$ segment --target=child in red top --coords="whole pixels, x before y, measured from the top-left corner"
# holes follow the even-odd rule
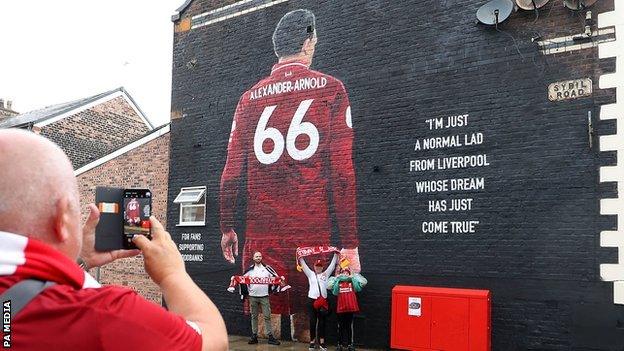
[[[351,351],[355,350],[353,338],[353,314],[360,311],[356,293],[361,291],[363,287],[367,284],[367,280],[360,274],[351,274],[350,269],[347,267],[342,269],[337,277],[332,277],[328,283],[328,289],[331,289],[333,294],[337,296],[337,303],[338,333],[337,351],[345,349]]]

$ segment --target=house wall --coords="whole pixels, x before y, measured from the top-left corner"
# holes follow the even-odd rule
[[[530,11],[518,11],[496,28],[475,24],[475,13],[484,1],[298,1],[290,0],[244,14],[228,9],[228,19],[199,27],[202,18],[191,17],[235,2],[194,1],[175,25],[168,228],[177,243],[188,243],[186,234],[199,233],[205,250],[185,253],[201,256],[202,260],[186,262],[190,274],[219,307],[232,334],[251,333],[241,300],[225,291],[231,275],[240,274],[242,254],[233,266],[223,259],[220,246],[220,185],[234,113],[240,96],[268,74],[276,60],[270,39],[276,24],[286,12],[301,8],[313,10],[317,20],[318,42],[312,68],[340,79],[349,93],[354,137],[353,152],[357,195],[356,211],[362,272],[370,283],[360,295],[362,310],[355,319],[357,345],[385,348],[389,347],[391,288],[399,284],[487,289],[492,292],[492,341],[494,350],[581,349],[616,350],[624,348],[624,308],[615,297],[612,280],[620,279],[618,267],[600,265],[618,263],[618,239],[610,240],[618,222],[612,215],[619,211],[600,205],[601,198],[617,198],[618,190],[613,177],[600,179],[599,167],[616,165],[618,146],[604,148],[605,139],[597,137],[617,132],[615,120],[603,118],[601,106],[615,104],[617,84],[598,84],[602,76],[616,71],[616,55],[600,55],[590,40],[587,48],[577,50],[575,41],[556,54],[544,54],[537,43],[551,44],[553,39],[582,33],[585,11],[573,12],[563,7],[559,1],[551,1],[536,15]],[[207,185],[206,225],[202,227],[176,227],[179,208],[171,203],[181,187]],[[554,101],[548,99],[549,84],[583,78],[592,79],[593,94],[587,97]],[[243,178],[239,190],[236,228],[241,252],[245,241],[248,194],[254,194]],[[459,179],[478,184],[474,189],[425,190],[422,182]],[[477,156],[488,164],[453,168],[447,162],[458,156]],[[459,136],[462,146],[423,147],[430,138]],[[453,116],[467,116],[465,126],[436,128],[435,120],[447,121]],[[592,7],[593,17],[614,10],[614,0],[602,0]],[[341,232],[334,220],[331,243],[340,246]],[[272,215],[252,214],[265,218],[265,226],[280,231]],[[442,208],[459,199],[465,206],[457,212]],[[281,317],[282,338],[289,338],[288,317]],[[291,256],[280,258],[292,269],[294,265],[294,249]],[[615,24],[600,20],[594,30]],[[289,237],[282,238],[283,247],[295,245]],[[280,181],[276,178],[259,179],[270,185]],[[295,287],[292,294],[302,294],[306,287]],[[335,328],[328,328],[330,340],[335,340]],[[253,126],[259,115],[246,116]],[[246,145],[253,145],[253,128]],[[254,158],[235,154],[251,163]],[[276,98],[276,106],[288,100]],[[285,137],[289,128],[278,131]]]
[[[170,134],[165,134],[99,166],[81,174],[77,177],[83,209],[88,203],[95,203],[95,187],[104,186],[126,188],[149,188],[152,193],[152,214],[166,226],[167,221],[166,210],[167,206]],[[131,287],[144,297],[160,305],[162,296],[159,288],[151,280],[144,270],[142,255],[133,258],[121,259],[100,268],[100,283],[105,284],[113,284]],[[87,214],[84,209],[83,214],[85,219]],[[95,274],[93,269],[91,274]]]

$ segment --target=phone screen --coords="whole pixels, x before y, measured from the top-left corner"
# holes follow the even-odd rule
[[[136,248],[132,241],[132,237],[137,234],[147,236],[151,241],[151,225],[149,219],[151,215],[151,192],[147,189],[125,189],[123,195],[123,218],[124,246],[127,248]]]

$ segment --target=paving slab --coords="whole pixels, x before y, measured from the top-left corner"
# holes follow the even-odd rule
[[[267,339],[259,338],[259,343],[254,345],[247,344],[249,337],[247,336],[229,336],[229,347],[230,351],[263,351],[286,350],[308,351],[308,344],[306,343],[286,341],[281,341],[281,345],[277,346],[267,344]],[[328,351],[333,351],[337,349],[335,345],[328,344]],[[376,351],[372,349],[357,348],[358,351]]]

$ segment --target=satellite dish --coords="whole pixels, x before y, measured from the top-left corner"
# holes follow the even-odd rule
[[[515,0],[516,3],[518,7],[524,10],[535,10],[536,8],[540,8],[547,4],[549,0]]]
[[[481,23],[489,25],[496,25],[502,22],[508,18],[511,14],[514,8],[514,3],[510,0],[492,0],[480,7],[477,12],[477,18]]]
[[[596,3],[599,0],[564,0],[564,6],[572,10],[581,10],[589,7]]]

